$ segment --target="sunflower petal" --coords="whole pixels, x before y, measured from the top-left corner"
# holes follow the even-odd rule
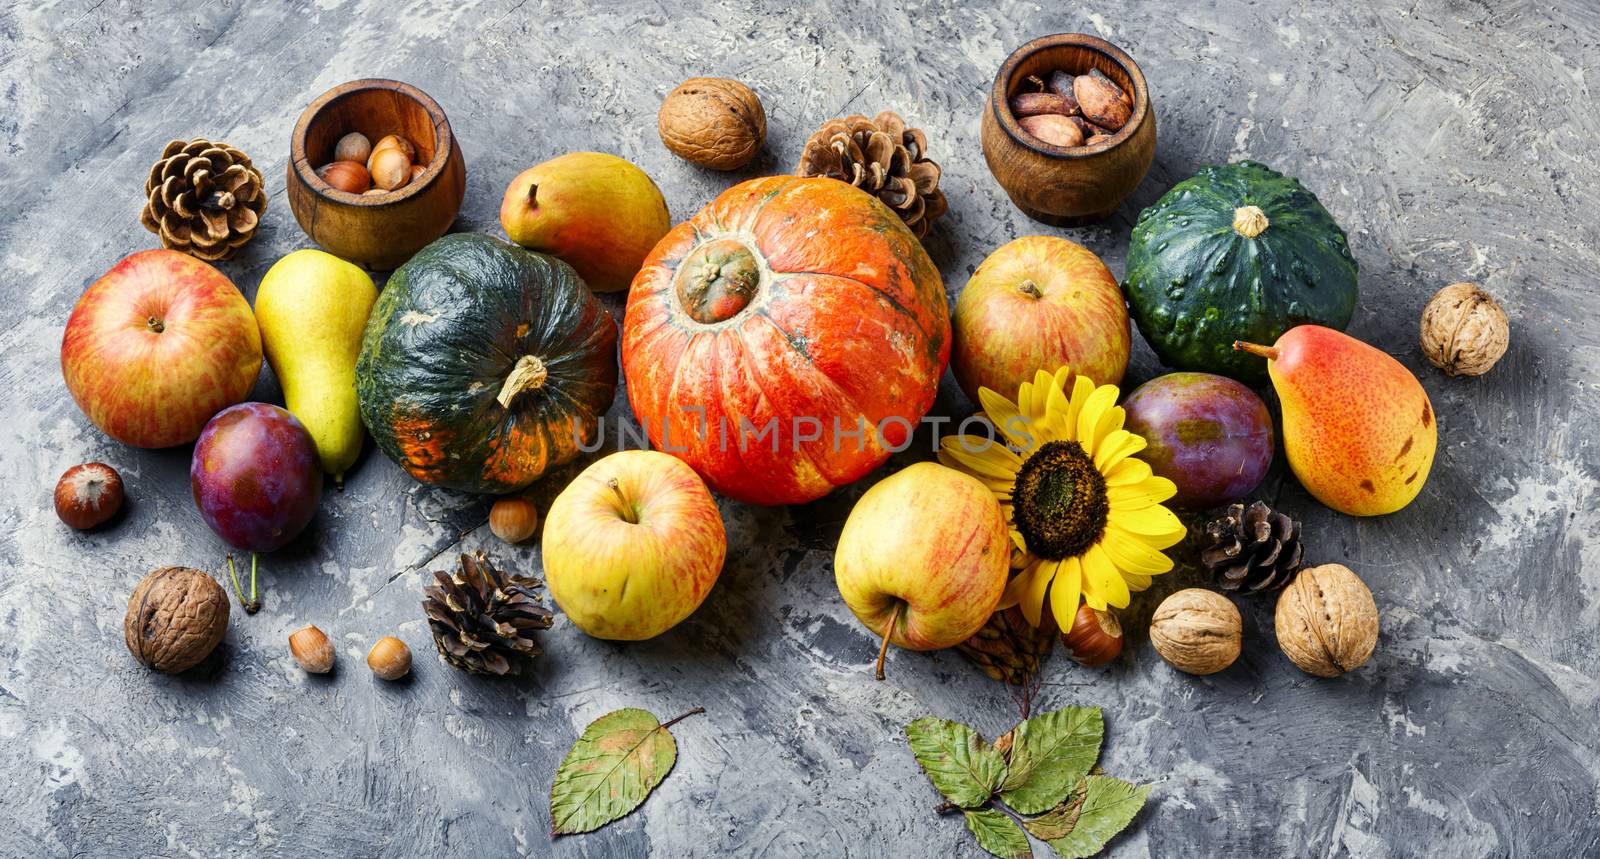
[[[1074,380],[1073,387],[1069,400],[1069,406],[1062,417],[1071,432],[1075,433],[1080,414],[1095,388],[1094,383],[1084,375],[1078,375]]]
[[[1139,537],[1108,524],[1100,543],[1119,568],[1133,574],[1144,576],[1158,575],[1170,571],[1174,565],[1170,558]]]
[[[1035,569],[1030,565],[1009,580],[996,607],[996,611],[1003,611],[1019,604],[1023,599],[1030,579],[1029,571]]]
[[[1118,428],[1107,433],[1098,445],[1094,457],[1094,465],[1104,474],[1109,474],[1114,467],[1133,454],[1145,449],[1147,442],[1142,437],[1123,429]]]
[[[1130,600],[1129,590],[1116,564],[1100,545],[1096,544],[1091,546],[1080,558],[1084,571],[1085,582],[1092,584],[1108,604],[1116,608],[1126,608]]]
[[[1108,487],[1107,495],[1113,514],[1120,510],[1138,510],[1166,500],[1176,494],[1176,486],[1169,480],[1156,475],[1136,484],[1129,486]]]
[[[1041,625],[1044,601],[1051,581],[1057,572],[1058,561],[1046,559],[1039,559],[1024,574],[1031,573],[1030,580],[1026,588],[1020,607],[1029,624],[1036,629]]]
[[[1149,576],[1132,573],[1124,571],[1123,576],[1131,592],[1140,592],[1148,589],[1153,579]]]
[[[1183,537],[1186,533],[1186,528],[1176,515],[1163,506],[1155,505],[1138,510],[1123,511],[1111,516],[1110,521],[1118,528],[1147,539],[1148,543],[1160,543],[1164,546],[1170,545]]]
[[[1028,450],[1033,446],[1032,433],[1028,432],[1028,422],[1022,416],[1017,406],[1000,394],[987,388],[979,388],[979,399],[985,415],[996,428],[998,433],[1019,449]]]
[[[1114,407],[1119,390],[1113,385],[1102,385],[1092,391],[1077,414],[1075,436],[1091,456],[1095,453],[1099,438],[1098,430],[1107,410]]]
[[[1013,483],[1023,461],[1003,445],[991,442],[982,436],[965,435],[941,440],[938,456],[943,464],[979,476],[1001,480],[1008,484]]]
[[[1139,484],[1153,475],[1152,468],[1142,460],[1129,458],[1103,471],[1108,487],[1117,486],[1129,486]]]
[[[1081,592],[1081,568],[1077,558],[1068,558],[1060,563],[1050,592],[1051,610],[1061,633],[1069,632],[1077,613]]]

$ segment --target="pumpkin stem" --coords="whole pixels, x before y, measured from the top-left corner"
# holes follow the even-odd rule
[[[906,607],[905,601],[897,599],[897,604],[888,622],[884,628],[882,639],[875,666],[875,678],[880,681],[885,679],[884,663],[892,634]]]
[[[536,390],[542,387],[548,376],[548,370],[539,358],[529,355],[525,355],[518,359],[496,398],[502,408],[509,408],[511,403],[518,394],[526,390]]]
[[[1261,208],[1252,205],[1235,208],[1232,226],[1236,232],[1247,238],[1255,238],[1268,228],[1270,222]]]
[[[1031,298],[1037,299],[1042,298],[1042,292],[1034,282],[1030,279],[1025,279],[1018,287],[1018,291]]]
[[[1233,347],[1235,350],[1242,351],[1272,360],[1276,360],[1279,354],[1279,350],[1275,347],[1263,346],[1243,341],[1235,341]]]

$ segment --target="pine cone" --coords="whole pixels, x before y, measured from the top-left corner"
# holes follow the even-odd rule
[[[189,141],[174,140],[165,147],[161,159],[153,166],[145,186],[146,201],[140,220],[149,231],[159,234],[164,248],[181,251],[206,260],[224,259],[252,238],[268,203],[261,174],[244,153],[228,145],[199,138]]]
[[[1056,633],[1053,623],[1045,624],[1045,628],[1035,629],[1030,626],[1019,608],[1013,607],[994,613],[980,630],[966,641],[956,646],[958,650],[992,679],[1018,686],[1028,686],[1051,653]]]
[[[1225,591],[1250,593],[1281,589],[1290,583],[1303,565],[1303,546],[1301,540],[1301,525],[1297,520],[1273,510],[1260,500],[1248,506],[1233,503],[1223,514],[1206,524],[1205,531],[1213,544],[1201,552],[1201,562],[1212,572],[1219,587]]]
[[[796,172],[803,177],[820,176],[844,181],[875,195],[899,215],[919,239],[926,235],[931,223],[947,212],[948,204],[939,184],[942,172],[936,163],[927,159],[927,138],[920,129],[908,128],[902,118],[892,111],[884,111],[872,120],[860,115],[830,120],[813,133],[807,141]]]
[[[425,588],[423,605],[440,655],[453,667],[471,673],[502,675],[519,673],[522,661],[518,656],[534,657],[543,652],[531,636],[534,630],[550,629],[553,616],[533,590],[539,583],[536,579],[516,576],[506,577],[492,565],[481,551],[472,555],[462,555],[455,573],[434,572],[435,584]]]

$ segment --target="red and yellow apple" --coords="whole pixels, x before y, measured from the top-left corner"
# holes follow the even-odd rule
[[[61,350],[62,371],[72,396],[89,420],[112,438],[135,447],[163,448],[195,441],[212,415],[247,398],[264,360],[258,327],[248,302],[228,278],[209,264],[172,250],[147,250],[125,257],[82,294],[67,324]]]
[[[978,631],[996,609],[1007,581],[1011,548],[1007,522],[993,493],[975,478],[933,462],[921,462],[883,479],[863,494],[850,513],[836,547],[835,564],[836,584],[848,607],[865,627],[883,637],[876,668],[878,679],[883,679],[883,662],[888,644],[915,650],[940,649],[962,643]]]
[[[1100,384],[1118,384],[1126,369],[1132,347],[1129,317],[1120,286],[1096,254],[1069,240],[1052,236],[1032,236],[1015,239],[993,252],[978,267],[959,296],[953,318],[952,371],[969,399],[977,403],[979,387],[987,387],[1009,398],[1039,369],[1066,366]]]
[[[510,240],[529,249],[553,255],[572,265],[590,288],[598,293],[627,290],[649,252],[672,226],[666,203],[656,184],[639,168],[621,157],[597,152],[577,152],[560,156],[523,171],[507,186],[499,218]]]
[[[701,604],[717,580],[726,554],[726,536],[719,510],[704,482],[686,463],[663,452],[627,449],[608,455],[589,466],[553,501],[546,519],[542,546],[546,580],[554,601],[574,624],[592,637],[615,640],[644,640],[663,633],[687,617]]]

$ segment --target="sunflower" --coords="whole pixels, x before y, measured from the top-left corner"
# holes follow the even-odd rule
[[[1116,385],[1097,385],[1063,366],[1053,376],[1042,370],[1020,387],[1016,404],[987,388],[980,389],[980,404],[998,436],[962,435],[941,440],[940,462],[978,478],[999,498],[1015,547],[1013,566],[1021,569],[1004,591],[999,610],[1018,605],[1028,621],[1038,628],[1047,602],[1062,631],[1069,630],[1082,600],[1094,609],[1126,608],[1132,592],[1146,590],[1153,576],[1172,570],[1173,562],[1162,552],[1185,536],[1185,526],[1160,503],[1175,495],[1175,485],[1132,456],[1146,447],[1145,439],[1122,428],[1125,418]]]

